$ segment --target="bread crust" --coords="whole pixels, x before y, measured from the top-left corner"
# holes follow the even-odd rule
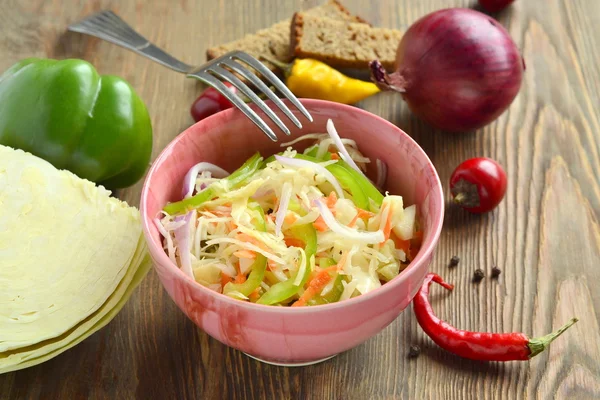
[[[240,45],[243,40],[265,40],[258,35],[259,32],[267,36],[271,34],[275,35],[279,25],[290,20],[286,21],[280,21],[267,28],[233,41],[210,47],[206,51],[206,57],[207,61],[211,60],[220,56],[227,52],[235,49],[245,51],[249,50]],[[359,16],[353,14],[338,0],[329,0],[325,3],[304,12],[318,13],[319,11],[332,6],[336,8],[340,14],[344,15],[346,20],[358,23],[362,23],[370,25],[366,20]],[[282,38],[281,42],[288,46],[294,40],[294,36],[290,34],[290,38]],[[289,47],[285,54],[289,54],[286,60],[280,59],[278,61],[288,62],[293,54]],[[274,71],[278,68],[269,63],[265,62],[265,66]],[[340,20],[344,19],[340,16]],[[277,46],[281,46],[279,43]]]

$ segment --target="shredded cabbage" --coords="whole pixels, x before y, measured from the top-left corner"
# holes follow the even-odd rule
[[[385,194],[383,202],[370,199],[369,211],[359,209],[352,199],[352,193],[327,168],[341,159],[361,172],[370,159],[361,154],[354,140],[337,137],[332,121],[328,127],[329,133],[305,135],[283,145],[287,146],[310,139],[315,143],[304,151],[305,159],[296,158],[298,151],[288,147],[276,156],[263,162],[260,168],[233,187],[224,177],[227,173],[212,165],[200,163],[189,172],[184,183],[186,197],[190,196],[189,188],[194,176],[196,193],[209,187],[214,195],[192,210],[186,210],[190,235],[175,234],[183,224],[181,216],[166,215],[154,221],[164,239],[164,249],[173,262],[181,268],[191,268],[195,281],[220,294],[229,281],[238,285],[235,290],[227,290],[227,295],[240,300],[254,302],[278,284],[288,282],[293,291],[292,296],[274,305],[310,305],[345,300],[374,290],[397,276],[414,257],[419,247],[420,234],[417,230],[415,205],[405,208],[401,196]],[[309,254],[302,239],[293,236],[294,228],[311,225],[316,231],[316,252]],[[260,256],[267,260],[261,281],[252,282],[253,292],[238,289],[244,283],[262,274],[252,272]],[[320,281],[321,286],[308,290]]]

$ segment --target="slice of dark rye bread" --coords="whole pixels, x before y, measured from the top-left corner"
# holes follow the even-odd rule
[[[303,12],[296,12],[292,18],[291,29],[290,56],[304,58],[312,58],[326,63],[335,68],[367,69],[369,61],[378,59],[386,69],[393,70],[395,61],[397,48],[402,35],[401,31],[393,29],[371,27],[365,24],[337,20],[320,15],[316,15]]]
[[[291,60],[289,51],[290,41],[290,27],[291,19],[287,19],[279,22],[268,28],[260,30],[255,33],[247,35],[240,39],[213,47],[209,48],[206,53],[208,60],[216,58],[230,51],[237,50],[244,51],[260,60],[260,56],[264,56],[273,59],[286,63]],[[369,24],[359,16],[352,15],[338,0],[328,0],[327,2],[319,6],[306,10],[305,13],[309,15],[315,15],[326,16],[333,20],[347,21],[362,24]],[[274,72],[278,69],[270,63],[261,60],[268,67]]]

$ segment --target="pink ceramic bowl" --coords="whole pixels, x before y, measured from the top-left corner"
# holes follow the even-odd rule
[[[265,158],[282,150],[279,143],[272,142],[247,118],[236,109],[224,111],[195,124],[176,137],[155,160],[144,183],[141,200],[141,210],[144,232],[156,271],[165,289],[181,310],[199,327],[214,338],[253,357],[269,363],[284,365],[299,365],[317,362],[354,347],[376,334],[398,317],[411,301],[424,279],[440,234],[443,218],[443,194],[438,175],[428,157],[415,141],[397,127],[382,118],[357,108],[330,102],[306,99],[302,101],[315,120],[310,124],[299,112],[295,112],[304,125],[303,129],[297,129],[281,112],[277,113],[292,130],[292,137],[280,136],[283,142],[307,133],[326,133],[326,120],[331,118],[341,136],[354,139],[362,152],[373,160],[379,158],[388,164],[387,190],[391,193],[403,195],[406,205],[416,204],[424,232],[424,241],[417,257],[399,276],[370,293],[337,303],[313,307],[291,308],[267,306],[242,302],[212,291],[196,283],[171,262],[162,249],[160,236],[152,221],[167,202],[180,200],[182,180],[189,168],[201,161],[211,162],[231,171],[238,167],[258,149]],[[267,121],[266,116],[258,112]]]

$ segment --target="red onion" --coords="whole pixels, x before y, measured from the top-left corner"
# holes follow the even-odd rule
[[[184,178],[184,183],[182,191],[183,198],[187,198],[192,196],[194,191],[198,174],[207,171],[211,172],[212,176],[218,178],[223,178],[229,175],[229,173],[223,169],[213,164],[205,162],[200,162],[192,167],[186,174]]]
[[[190,223],[193,212],[189,212],[183,216],[176,216],[175,221],[184,221],[184,224],[174,230],[175,238],[177,243],[181,264],[181,268],[184,273],[194,279],[194,274],[192,269],[190,252],[191,247],[190,238]]]
[[[461,8],[452,8],[434,12],[416,21],[404,35],[398,47],[396,61],[397,71],[388,75],[378,60],[370,62],[372,78],[382,90],[394,90],[400,92],[414,114],[437,128],[454,132],[475,130],[493,121],[509,107],[519,91],[525,64],[515,44],[505,29],[494,19],[477,11]]]
[[[336,147],[338,148],[339,154],[343,161],[344,161],[354,169],[358,172],[364,176],[363,172],[359,168],[351,157],[344,145],[341,138],[337,132],[334,125],[332,120],[328,118],[326,126],[327,131]]]
[[[478,0],[478,2],[483,8],[489,12],[498,12],[502,10],[515,1],[513,0]]]

